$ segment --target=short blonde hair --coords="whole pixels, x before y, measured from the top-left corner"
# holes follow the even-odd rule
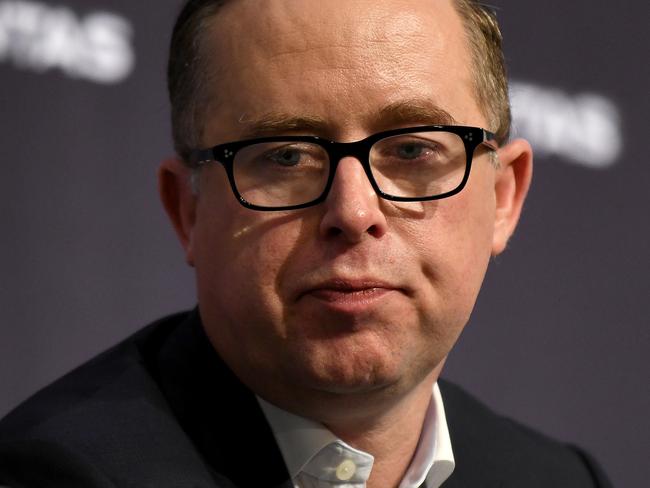
[[[512,123],[508,89],[507,73],[502,45],[503,41],[501,32],[494,11],[474,0],[454,0],[454,4],[464,24],[474,67],[474,83],[475,95],[480,108],[488,120],[489,129],[496,134],[497,143],[502,144],[508,140]]]

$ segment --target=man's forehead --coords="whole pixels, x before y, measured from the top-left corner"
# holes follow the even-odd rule
[[[309,0],[232,0],[211,26],[210,44],[207,54],[211,75],[209,84],[210,115],[229,127],[224,137],[244,137],[278,133],[301,132],[333,137],[345,130],[345,123],[373,131],[409,125],[465,123],[465,107],[450,101],[455,92],[461,91],[470,96],[469,58],[462,23],[450,1],[350,0],[343,9],[340,0],[316,2]]]
[[[226,2],[214,20],[214,32],[222,41],[226,37],[233,39],[240,48],[261,42],[266,49],[270,50],[277,45],[293,45],[296,50],[316,47],[320,44],[330,44],[333,40],[341,45],[357,41],[398,43],[412,41],[413,35],[433,36],[449,34],[453,23],[460,25],[458,14],[450,0],[344,0],[271,0],[231,0]],[[451,18],[459,22],[450,22]]]

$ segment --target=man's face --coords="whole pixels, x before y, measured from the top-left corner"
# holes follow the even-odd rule
[[[233,196],[223,168],[217,163],[203,169],[195,211],[188,213],[186,253],[196,269],[200,311],[211,342],[237,374],[257,392],[281,404],[289,396],[357,395],[376,391],[407,392],[440,366],[470,316],[492,251],[498,252],[508,237],[495,230],[497,172],[486,154],[477,151],[468,185],[460,194],[436,202],[400,203],[381,200],[374,192],[358,160],[348,156],[341,161],[327,201],[311,208],[282,212],[260,212],[243,208]],[[402,0],[320,0],[230,1],[212,22],[206,50],[212,60],[209,93],[212,104],[207,114],[204,147],[259,135],[310,134],[340,141],[355,141],[382,130],[443,122],[439,112],[446,111],[456,124],[486,127],[486,120],[474,100],[470,57],[461,21],[449,1],[413,2]]]

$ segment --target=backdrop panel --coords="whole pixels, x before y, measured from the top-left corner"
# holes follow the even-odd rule
[[[502,0],[496,2],[504,32],[511,78],[516,133],[531,140],[537,153],[534,184],[520,227],[508,251],[493,262],[472,320],[449,360],[446,372],[495,408],[555,436],[587,447],[601,460],[617,486],[646,486],[650,473],[646,457],[650,451],[647,413],[650,409],[648,381],[650,243],[648,141],[648,7],[646,2],[521,2]],[[163,72],[169,36],[179,1],[156,2],[156,8],[125,0],[0,1],[0,154],[3,172],[0,178],[0,416],[50,381],[160,315],[194,305],[194,281],[156,198],[155,172],[158,162],[172,152]]]

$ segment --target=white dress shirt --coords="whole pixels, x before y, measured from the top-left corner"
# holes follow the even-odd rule
[[[321,424],[293,414],[279,408],[258,397],[262,409],[271,427],[295,487],[300,488],[365,488],[370,475],[374,459],[372,455],[354,448],[338,438]],[[433,388],[432,398],[427,411],[415,454],[399,488],[421,488],[423,481],[426,488],[438,488],[452,473],[455,463],[440,390],[436,382]]]

